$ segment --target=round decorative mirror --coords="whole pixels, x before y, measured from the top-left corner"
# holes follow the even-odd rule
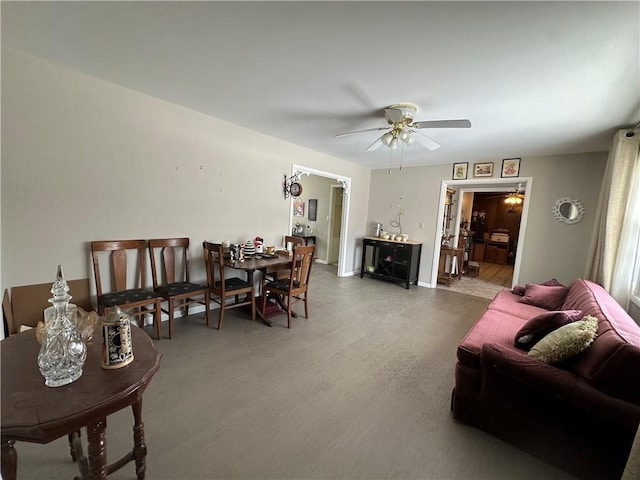
[[[553,207],[553,214],[558,221],[568,224],[574,224],[580,222],[584,216],[585,209],[581,201],[568,197],[557,199]]]

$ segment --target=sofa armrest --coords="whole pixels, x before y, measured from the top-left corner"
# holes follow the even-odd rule
[[[533,389],[545,391],[556,396],[570,392],[577,382],[579,377],[575,374],[545,363],[530,357],[521,351],[514,348],[494,343],[488,343],[483,346],[481,356],[481,362],[484,375],[490,375],[497,373],[510,378]]]
[[[640,407],[602,392],[578,375],[529,357],[524,353],[514,348],[492,343],[483,345],[481,357],[483,373],[483,389],[485,395],[495,398],[496,389],[501,390],[504,383],[495,379],[500,376],[512,385],[519,385],[521,391],[528,391],[566,404],[596,417],[603,418],[628,428],[635,428],[640,421]]]

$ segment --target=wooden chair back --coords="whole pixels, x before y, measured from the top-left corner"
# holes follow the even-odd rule
[[[298,295],[303,292],[307,292],[313,261],[313,257],[315,249],[315,245],[311,245],[309,246],[297,246],[294,248],[293,259],[291,267],[290,284],[289,289],[292,295]]]
[[[287,250],[292,250],[297,246],[305,246],[305,242],[303,238],[294,236],[290,236],[288,235],[284,237],[284,245]]]
[[[189,282],[190,278],[189,271],[189,264],[190,260],[189,251],[189,246],[190,242],[189,238],[169,238],[167,239],[154,239],[148,240],[149,249],[151,261],[151,267],[153,286],[156,290],[159,286],[180,282]],[[156,251],[160,248],[159,257],[156,259]]]
[[[117,240],[113,241],[91,241],[91,247],[97,296],[99,297],[106,293],[126,290],[133,288],[146,288],[146,277],[147,273],[146,266],[147,244],[146,240]],[[100,252],[110,252],[109,270],[111,283],[111,287],[106,292],[103,287],[103,279],[107,277],[102,277],[100,266]],[[133,261],[136,262],[131,276],[128,275],[130,268],[128,264],[129,258],[127,251],[130,251],[132,255],[136,257]]]
[[[223,281],[225,277],[224,260],[224,252],[223,245],[219,243],[205,242],[203,244],[203,251],[208,285],[211,292],[216,295],[225,296],[225,282]]]

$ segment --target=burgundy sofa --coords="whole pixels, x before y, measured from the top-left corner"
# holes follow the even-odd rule
[[[591,346],[577,355],[555,365],[547,364],[527,356],[526,351],[514,347],[516,334],[528,320],[546,311],[541,307],[518,302],[519,296],[506,290],[499,293],[458,347],[452,406],[454,419],[484,430],[520,448],[581,478],[605,479],[621,477],[640,419],[640,328],[600,285],[578,278],[568,288],[561,310],[581,310],[583,315],[592,315],[598,319],[598,334]]]

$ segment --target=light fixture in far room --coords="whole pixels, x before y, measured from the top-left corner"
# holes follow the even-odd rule
[[[511,193],[505,198],[504,202],[509,205],[513,206],[518,205],[523,203],[523,200],[518,193],[514,192],[512,193]]]

